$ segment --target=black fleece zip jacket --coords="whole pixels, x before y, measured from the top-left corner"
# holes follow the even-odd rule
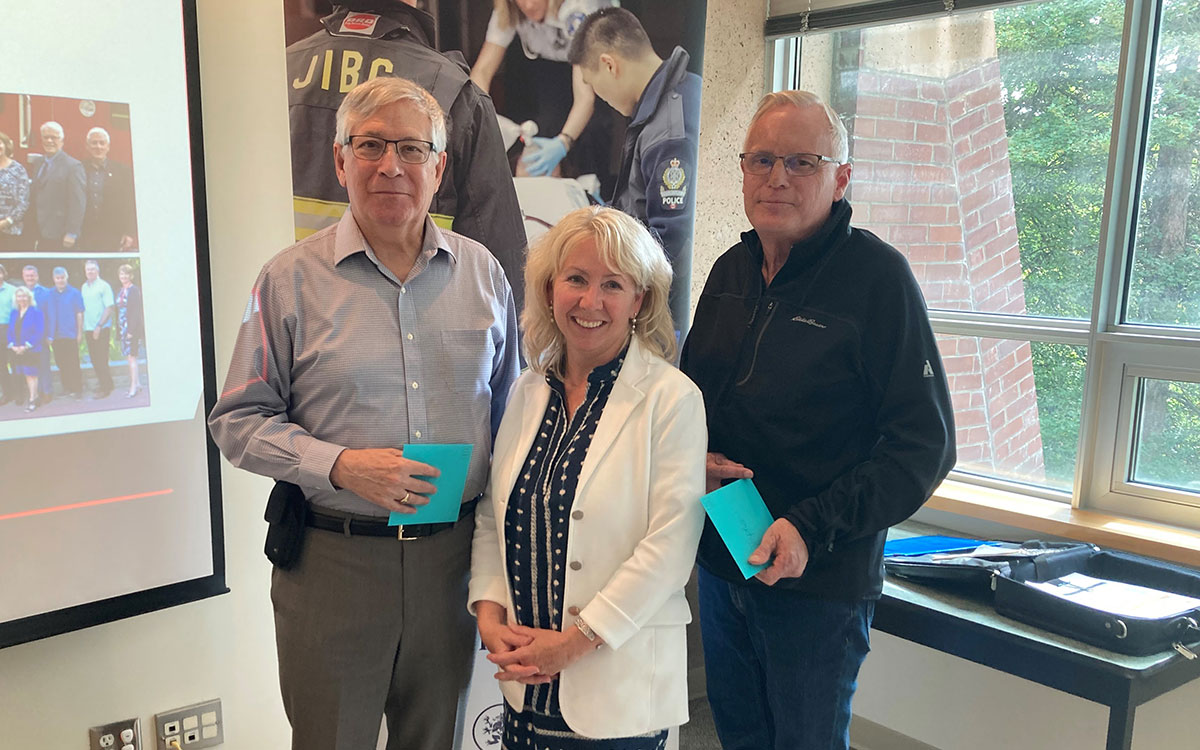
[[[808,546],[810,561],[802,577],[781,580],[774,586],[828,599],[878,598],[882,589],[882,550],[887,528],[906,519],[925,502],[956,462],[953,412],[946,379],[921,291],[903,255],[870,232],[850,227],[851,207],[846,200],[834,202],[830,217],[814,236],[794,245],[785,264],[768,286],[762,276],[763,250],[753,230],[717,260],[706,282],[682,356],[681,368],[703,390],[711,450],[753,469],[755,482],[773,516],[793,522]],[[705,524],[698,560],[707,571],[736,583],[744,580],[710,521]],[[764,585],[752,578],[746,585]]]

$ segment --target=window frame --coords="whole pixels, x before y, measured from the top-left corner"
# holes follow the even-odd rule
[[[1074,482],[1071,493],[955,470],[950,478],[968,485],[1070,504],[1070,508],[1144,518],[1200,531],[1200,494],[1130,481],[1140,377],[1200,382],[1200,330],[1122,322],[1134,257],[1141,192],[1148,147],[1161,19],[1165,0],[1126,0],[1091,314],[1087,321],[934,309],[929,310],[934,333],[1067,344],[1086,347],[1087,361]],[[944,16],[958,10],[976,12],[1030,2],[886,0],[857,6],[814,11],[768,19],[765,28],[766,46],[765,91],[798,87],[803,60],[801,39],[806,33],[844,31]]]

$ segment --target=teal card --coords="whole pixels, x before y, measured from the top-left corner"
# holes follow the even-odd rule
[[[402,449],[404,458],[432,465],[442,473],[436,478],[420,477],[436,486],[437,491],[430,496],[428,505],[418,506],[415,514],[390,513],[388,525],[404,525],[452,522],[458,520],[473,448],[472,444],[405,444]]]
[[[737,565],[746,579],[769,567],[769,563],[753,565],[746,561],[759,545],[766,530],[775,521],[751,479],[739,479],[704,496],[701,503]]]

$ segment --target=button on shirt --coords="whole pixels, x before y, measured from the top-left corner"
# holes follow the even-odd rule
[[[68,284],[61,292],[57,287],[50,289],[49,299],[54,313],[48,317],[47,334],[47,339],[68,339],[77,338],[79,331],[77,324],[77,313],[84,313],[84,305],[80,290]]]
[[[572,519],[582,520],[582,512],[572,510],[581,470],[602,414],[624,361],[624,350],[617,357],[589,372],[586,396],[573,415],[568,413],[566,390],[562,381],[554,375],[546,376],[551,392],[540,428],[526,457],[524,468],[514,485],[505,514],[505,534],[507,570],[517,622],[528,627],[562,630],[562,608],[566,585],[567,549]],[[559,715],[558,692],[559,680],[547,685],[531,685],[526,688],[526,708],[542,714]],[[581,570],[582,564],[578,561],[570,561],[570,570]]]
[[[104,210],[105,184],[111,173],[106,160],[99,164],[89,161],[84,164],[87,175],[87,204],[90,211],[98,212]]]
[[[92,331],[99,325],[104,316],[105,310],[115,304],[114,295],[111,287],[104,279],[97,278],[95,282],[85,282],[80,288],[84,309],[83,323],[85,331]],[[104,323],[105,329],[112,326],[112,315]]]
[[[214,439],[235,466],[300,485],[314,505],[350,513],[382,517],[387,512],[352,493],[333,488],[328,474],[342,449],[399,448],[406,443],[471,443],[474,447],[463,498],[470,499],[484,490],[494,437],[510,388],[518,373],[516,308],[502,268],[484,246],[426,221],[424,245],[406,280],[400,280],[378,260],[360,231],[351,210],[337,223],[283,251],[264,266],[248,301],[225,387],[208,420]]]

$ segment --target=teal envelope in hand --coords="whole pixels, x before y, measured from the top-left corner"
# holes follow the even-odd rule
[[[746,561],[761,542],[763,534],[774,521],[761,496],[751,479],[739,479],[704,496],[701,501],[704,508],[740,570],[746,579],[769,567],[769,563],[753,565]]]
[[[473,448],[472,444],[405,444],[402,449],[404,458],[432,465],[442,473],[437,478],[419,477],[435,485],[437,491],[430,497],[428,505],[418,506],[415,514],[389,513],[389,525],[404,525],[452,522],[458,520]]]

